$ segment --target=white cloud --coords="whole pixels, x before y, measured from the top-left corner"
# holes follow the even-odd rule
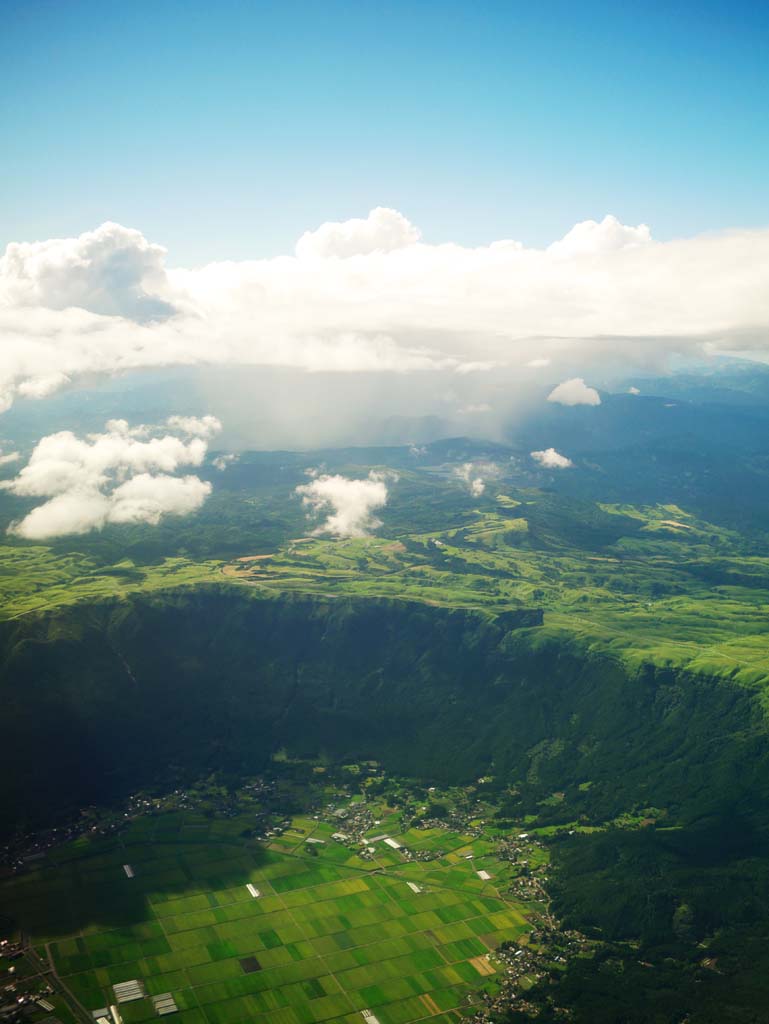
[[[652,240],[650,231],[647,225],[643,224],[633,227],[624,225],[614,216],[608,215],[600,222],[589,220],[576,224],[562,239],[551,244],[548,248],[548,253],[560,258],[616,252],[623,249],[634,248],[649,244]]]
[[[573,467],[573,462],[568,458],[557,452],[554,448],[551,447],[544,450],[530,452],[531,457],[543,467],[550,469],[564,469]]]
[[[296,493],[302,497],[303,503],[311,515],[329,513],[326,519],[314,532],[319,533],[329,533],[340,538],[365,536],[382,523],[372,513],[386,504],[388,496],[385,474],[371,471],[366,479],[351,479],[338,475],[323,474],[315,476],[310,483],[296,487]]]
[[[417,243],[420,238],[420,231],[399,212],[389,208],[377,207],[364,219],[357,218],[342,222],[324,224],[315,231],[307,232],[297,241],[296,254],[301,259],[348,258],[354,256],[363,256],[375,253],[387,253]]]
[[[165,515],[186,515],[200,507],[211,490],[211,485],[190,474],[181,478],[170,475],[182,466],[200,466],[205,458],[208,443],[198,436],[186,441],[170,434],[151,436],[155,428],[143,425],[131,429],[125,420],[110,420],[104,433],[81,439],[68,430],[43,437],[35,447],[26,466],[12,480],[4,481],[0,486],[18,496],[47,499],[8,530],[24,538],[38,540],[68,534],[77,534],[101,528],[108,523],[147,523],[155,526]]]
[[[164,248],[151,244],[137,231],[108,221],[95,230],[82,234],[78,238],[56,239],[32,243],[10,243],[0,262],[0,280],[7,298],[20,306],[41,306],[52,309],[78,307],[102,314],[123,316],[140,321],[169,316],[174,309],[158,295],[165,283]]]
[[[190,474],[180,478],[164,474],[142,473],[127,480],[112,492],[108,521],[115,523],[135,523],[144,522],[155,526],[166,514],[187,515],[199,508],[211,491],[211,485]]]
[[[557,385],[548,396],[547,401],[569,406],[585,405],[596,406],[601,404],[600,395],[594,388],[587,386],[582,378],[572,378]]]
[[[640,390],[636,387],[635,386],[631,386],[628,390],[628,394],[634,395],[638,395],[640,394]]]
[[[43,540],[63,535],[82,534],[102,527],[107,523],[110,507],[109,499],[98,491],[87,491],[79,492],[74,490],[53,497],[42,505],[36,507],[18,523],[9,528],[9,532],[29,540]]]
[[[646,225],[626,226],[611,217],[581,223],[547,249],[532,249],[507,239],[474,248],[453,244],[428,244],[401,213],[380,208],[361,219],[324,225],[300,238],[296,255],[259,260],[213,263],[194,270],[166,267],[164,250],[132,229],[109,223],[76,238],[10,244],[0,262],[0,411],[18,395],[41,397],[87,374],[109,374],[137,368],[210,364],[288,367],[311,372],[451,372],[459,374],[564,364],[586,367],[610,358],[648,365],[673,353],[704,354],[727,350],[769,352],[769,230],[731,232],[663,243],[653,241]]]
[[[496,478],[499,474],[499,468],[496,464],[488,462],[473,463],[468,462],[454,468],[453,472],[468,488],[473,497],[479,497],[485,492],[487,480]]]
[[[19,396],[39,399],[47,397],[69,383],[70,379],[66,374],[58,372],[46,375],[34,376],[21,381],[18,386]]]
[[[20,460],[21,456],[20,452],[16,451],[3,454],[0,448],[0,466],[11,464]]]
[[[168,427],[190,436],[195,436],[208,439],[222,430],[222,425],[219,419],[212,415],[204,415],[203,417],[172,415],[165,421]]]
[[[231,464],[238,460],[238,454],[234,453],[227,453],[216,456],[212,461],[212,465],[219,471],[223,471]]]

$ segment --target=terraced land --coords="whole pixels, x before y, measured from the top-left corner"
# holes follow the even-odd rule
[[[500,884],[504,866],[491,855],[491,844],[439,830],[410,832],[396,841],[446,852],[444,857],[425,863],[406,862],[402,853],[377,840],[373,861],[364,861],[331,838],[332,826],[301,818],[269,847],[242,838],[243,820],[213,821],[189,814],[138,819],[118,841],[79,841],[48,856],[54,862],[2,884],[0,898],[88,1012],[115,1003],[112,985],[138,978],[147,996],[119,1006],[126,1024],[155,1019],[152,996],[170,992],[179,1010],[174,1019],[190,1024],[233,1024],[252,1020],[266,1024],[361,1023],[366,1009],[383,1024],[404,1024],[416,1020],[454,1021],[473,1004],[481,987],[495,984],[496,962],[486,955],[505,939],[527,940],[526,907],[503,900],[495,886]],[[476,875],[482,863],[494,877],[486,883]],[[124,865],[129,864],[135,877],[128,878]]]

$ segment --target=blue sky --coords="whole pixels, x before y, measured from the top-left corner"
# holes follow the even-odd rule
[[[755,3],[621,3],[283,2],[55,2],[4,0],[0,50],[4,86],[0,93],[0,242],[74,235],[110,219],[135,227],[169,248],[169,263],[191,265],[214,259],[266,256],[290,251],[297,236],[324,221],[363,215],[377,204],[399,208],[433,241],[452,240],[471,245],[507,236],[538,246],[561,236],[577,221],[612,212],[628,225],[646,221],[661,240],[729,227],[769,225],[769,5]]]

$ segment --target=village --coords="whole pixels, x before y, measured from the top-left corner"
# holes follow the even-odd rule
[[[472,1021],[477,1024],[493,1021],[507,1006],[526,1007],[526,991],[553,971],[563,969],[569,957],[586,950],[591,944],[581,934],[562,931],[550,910],[547,890],[548,856],[542,840],[532,830],[502,830],[494,824],[494,802],[480,797],[476,786],[447,789],[389,777],[374,763],[333,767],[302,764],[276,765],[276,771],[242,781],[216,776],[160,794],[143,791],[129,796],[120,808],[84,808],[76,821],[40,832],[16,836],[0,849],[0,871],[14,875],[41,868],[55,848],[85,836],[96,841],[120,841],[120,834],[136,819],[190,814],[204,820],[242,819],[244,826],[237,834],[244,843],[298,843],[306,856],[323,858],[326,846],[342,847],[361,862],[371,862],[373,871],[382,870],[382,851],[389,852],[391,871],[405,865],[450,860],[467,863],[468,876],[490,884],[502,897],[528,905],[535,928],[521,941],[504,942],[487,956],[494,984],[480,985]],[[57,980],[49,963],[41,959],[21,940],[4,939],[0,947],[5,982],[0,1003],[0,1024],[28,1019],[54,1021],[47,1013]],[[412,880],[407,883],[416,895],[426,889]],[[418,841],[420,835],[431,836],[429,844]],[[9,924],[0,933],[13,935]],[[458,836],[464,845],[457,852]]]
[[[32,1018],[39,1019],[41,1010],[49,1024],[54,1024],[56,1018],[48,1016],[55,1008],[48,998],[54,995],[50,965],[42,961],[23,943],[4,938],[0,942],[0,1023],[12,1024]]]

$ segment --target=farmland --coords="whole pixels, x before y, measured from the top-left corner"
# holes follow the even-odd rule
[[[190,811],[136,819],[116,840],[85,838],[51,852],[46,865],[2,884],[2,904],[19,922],[41,955],[50,957],[66,987],[88,1012],[114,1004],[113,985],[136,979],[144,985],[147,997],[120,1005],[126,1024],[155,1019],[151,996],[171,992],[179,1009],[176,1020],[198,1024],[235,1024],[240,1021],[293,1024],[333,1021],[360,1024],[364,1008],[385,1024],[404,1024],[417,1020],[452,1021],[477,998],[477,990],[492,983],[500,965],[487,955],[506,939],[527,942],[529,906],[503,898],[497,888],[510,867],[494,860],[491,843],[443,830],[415,830],[397,837],[401,844],[443,853],[437,860],[407,863],[400,852],[375,839],[376,855],[368,862],[332,839],[333,825],[300,817],[268,845],[242,838],[244,819],[213,820]],[[488,867],[493,880],[484,882],[477,874],[480,863]],[[465,859],[475,848],[480,861]],[[126,877],[127,862],[135,877]]]

